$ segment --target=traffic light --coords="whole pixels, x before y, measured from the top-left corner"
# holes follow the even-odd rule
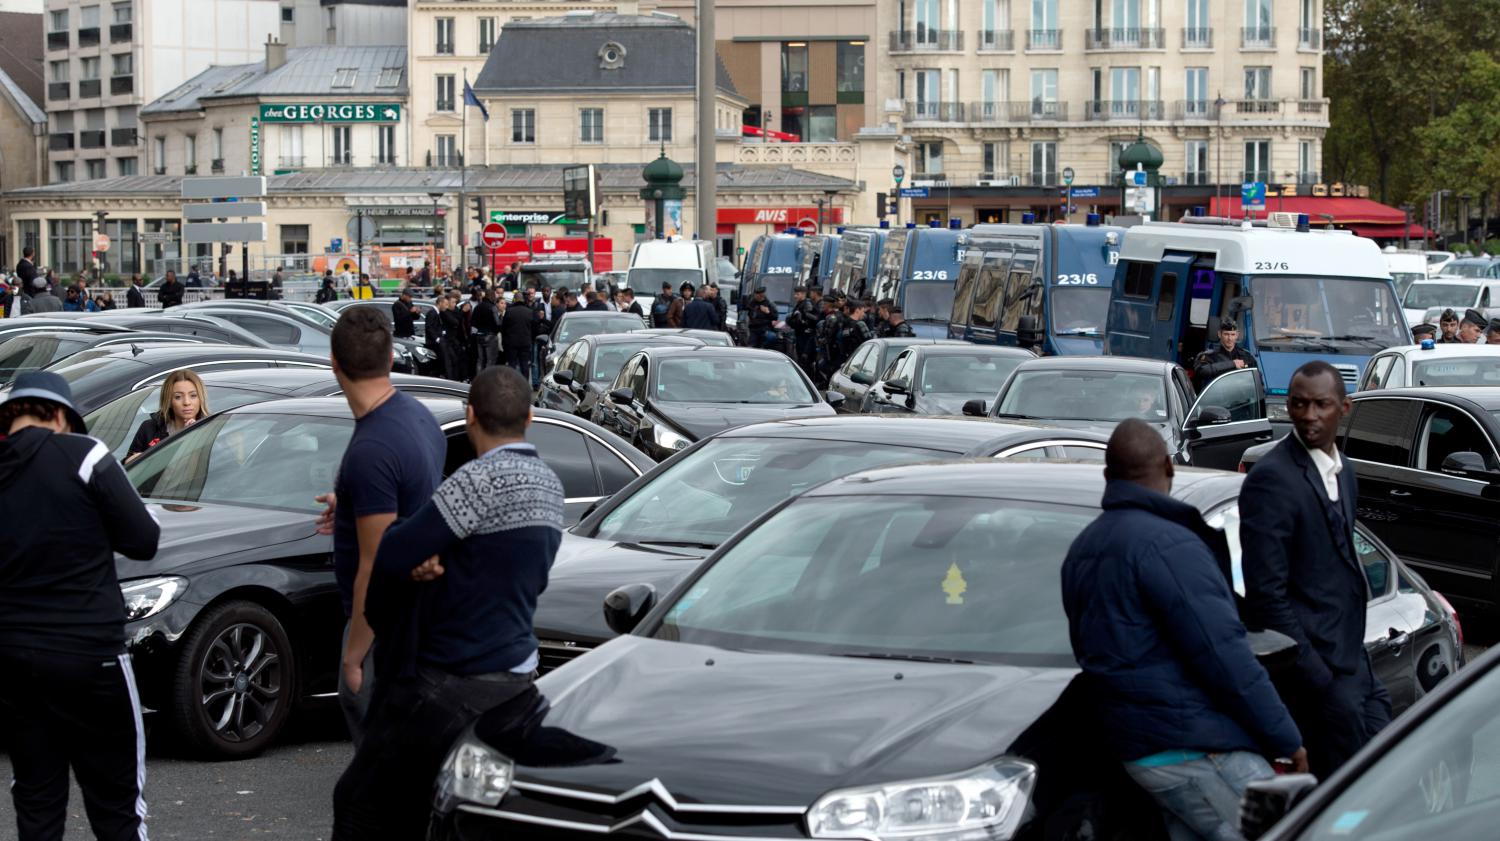
[[[100,210],[94,213],[95,221],[96,219],[95,231],[99,233],[104,232],[105,222],[106,218],[109,216],[109,212]]]
[[[481,196],[474,196],[471,200],[473,205],[474,219],[481,228],[490,221],[487,216],[486,211],[485,199]]]
[[[882,192],[877,192],[875,197],[876,199],[876,217],[883,217],[889,215],[888,202],[888,197],[886,193]]]

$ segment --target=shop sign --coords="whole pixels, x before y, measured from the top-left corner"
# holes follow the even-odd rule
[[[261,104],[259,118],[266,123],[347,123],[370,122],[399,122],[401,103],[308,103],[286,104]]]
[[[564,225],[580,225],[584,223],[567,215],[564,210],[552,211],[490,210],[489,214],[489,221],[508,226],[543,225],[551,224]]]
[[[735,208],[722,207],[717,210],[717,224],[778,225],[794,225],[805,219],[817,220],[819,216],[819,208],[815,206],[801,207]],[[822,211],[825,224],[838,224],[843,222],[844,211],[842,207],[829,207],[825,206]]]
[[[252,116],[250,120],[250,175],[261,175],[260,117]]]

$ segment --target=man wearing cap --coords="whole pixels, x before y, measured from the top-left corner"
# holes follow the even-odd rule
[[[748,337],[748,345],[757,348],[772,347],[774,325],[778,317],[777,306],[766,297],[766,287],[759,286],[754,289],[753,297],[750,303],[747,321]]]
[[[146,561],[155,556],[161,530],[105,445],[87,436],[85,424],[73,406],[68,382],[54,373],[41,371],[19,376],[0,413],[0,503],[8,511],[68,512],[66,517],[13,517],[0,534],[0,689],[0,721],[6,722],[14,779],[11,790],[20,841],[62,838],[68,810],[69,771],[79,783],[94,838],[110,841],[145,838],[144,739],[139,698],[125,641],[125,606],[116,574],[115,555]]]
[[[915,336],[913,329],[904,317],[904,309],[892,303],[886,310],[886,328],[885,337],[896,338],[910,338]]]
[[[1471,308],[1466,310],[1459,325],[1458,338],[1461,343],[1470,344],[1484,344],[1484,333],[1489,321],[1483,314]]]
[[[1219,343],[1218,348],[1206,350],[1197,357],[1194,364],[1195,386],[1200,393],[1214,378],[1234,370],[1257,367],[1254,357],[1242,347],[1238,346],[1239,332],[1237,323],[1227,317],[1220,321],[1218,333]]]
[[[1423,323],[1412,327],[1411,330],[1414,343],[1420,344],[1424,341],[1436,339],[1437,327],[1429,323]]]
[[[1485,344],[1492,345],[1500,345],[1500,319],[1491,319],[1487,325],[1485,337]]]
[[[47,280],[43,277],[39,276],[32,279],[29,290],[29,304],[23,309],[23,313],[47,313],[63,311],[63,302],[49,290]]]
[[[660,293],[653,302],[651,308],[651,327],[656,328],[666,328],[670,326],[668,318],[675,297],[670,282],[663,282]]]
[[[1437,343],[1463,343],[1458,337],[1459,325],[1459,317],[1453,309],[1449,308],[1444,310],[1440,317],[1439,324],[1441,331],[1441,336],[1437,339]]]

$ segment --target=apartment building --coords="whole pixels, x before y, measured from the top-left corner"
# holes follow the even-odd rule
[[[1257,181],[1308,188],[1320,182],[1321,142],[1328,126],[1328,103],[1322,96],[1321,0],[881,0],[882,39],[876,86],[884,119],[913,139],[907,186],[930,185],[929,198],[913,200],[918,217],[953,215],[970,222],[1009,218],[1026,209],[1054,214],[1064,170],[1073,170],[1079,210],[1119,210],[1119,152],[1141,136],[1161,153],[1165,202],[1203,204],[1217,186]]]
[[[295,47],[325,45],[393,45],[406,43],[408,0],[280,0],[280,42]]]

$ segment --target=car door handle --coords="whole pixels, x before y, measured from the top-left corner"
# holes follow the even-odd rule
[[[1388,492],[1391,496],[1400,498],[1411,497],[1411,492],[1398,489],[1392,489]]]
[[[1404,632],[1400,632],[1393,628],[1389,629],[1390,636],[1383,642],[1387,647],[1398,652],[1405,647],[1409,640],[1411,634]]]

